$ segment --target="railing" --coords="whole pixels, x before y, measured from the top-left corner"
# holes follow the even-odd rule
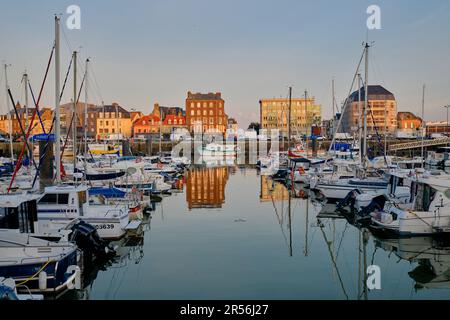
[[[433,139],[431,140],[417,141],[405,143],[398,144],[394,144],[389,146],[389,151],[395,151],[408,149],[412,149],[421,148],[423,144],[424,148],[425,147],[441,145],[445,145],[450,143],[450,138],[445,138]]]

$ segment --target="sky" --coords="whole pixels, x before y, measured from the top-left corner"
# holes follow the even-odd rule
[[[154,103],[170,106],[184,106],[187,92],[222,92],[227,114],[237,119],[241,128],[246,128],[250,122],[259,120],[259,100],[263,98],[287,97],[289,85],[293,87],[293,97],[301,97],[306,89],[322,107],[324,119],[332,116],[332,79],[335,79],[336,100],[343,103],[350,89],[354,72],[363,50],[362,43],[368,39],[372,44],[369,67],[369,83],[382,85],[396,96],[399,111],[410,111],[421,115],[422,87],[426,83],[425,120],[445,120],[446,112],[443,106],[450,104],[450,0],[413,1],[409,0],[199,0],[69,0],[23,0],[9,1],[1,0],[0,23],[0,60],[12,65],[8,70],[9,81],[15,100],[23,101],[24,95],[21,85],[22,75],[26,69],[36,95],[39,90],[54,38],[54,14],[62,14],[62,80],[66,72],[72,51],[80,51],[79,82],[84,69],[84,61],[88,56],[91,60],[89,94],[90,102],[99,104],[116,102],[128,109],[140,110],[147,114],[152,111]],[[65,11],[69,5],[78,5],[81,9],[81,30],[69,30],[64,26],[68,16]],[[381,30],[367,31],[367,6],[374,4],[381,8]],[[54,106],[54,70],[52,65],[40,106]],[[0,89],[0,112],[6,113],[5,91]],[[62,102],[70,101],[73,86],[69,85]],[[5,87],[3,71],[0,76],[1,89]]]

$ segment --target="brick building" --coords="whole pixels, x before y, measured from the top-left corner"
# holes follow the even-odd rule
[[[228,123],[228,118],[225,112],[225,107],[224,109],[225,102],[222,98],[221,93],[211,93],[205,94],[188,92],[186,103],[186,120],[189,131],[194,132],[194,131],[203,133],[208,132],[217,132],[225,135]]]

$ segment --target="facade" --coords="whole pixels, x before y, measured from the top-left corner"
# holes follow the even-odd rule
[[[161,130],[163,134],[170,134],[174,132],[178,129],[186,128],[186,119],[181,113],[178,115],[173,115],[169,114],[164,118]]]
[[[410,112],[398,112],[397,117],[397,137],[413,137],[420,136],[420,129],[422,125],[422,119],[416,116]]]
[[[383,87],[379,85],[368,85],[368,92],[367,133],[374,135],[378,131],[379,134],[384,134],[386,125],[386,131],[390,134],[395,134],[397,127],[397,104],[394,95]],[[357,91],[353,92],[350,96],[345,107],[345,110],[342,116],[342,124],[338,131],[339,132],[354,134],[358,129],[359,120],[362,119],[362,111],[364,106],[365,96],[364,86],[361,90],[361,101],[359,101],[359,92]]]
[[[186,101],[186,121],[189,131],[194,132],[199,132],[203,133],[208,132],[215,132],[225,134],[227,128],[228,118],[225,112],[225,108],[224,107],[225,103],[221,96],[221,93],[210,93],[206,94],[189,92]]]
[[[296,98],[291,100],[291,131],[292,135],[299,134],[310,134],[312,125],[320,125],[322,120],[321,106],[315,103],[315,98]],[[261,129],[265,131],[270,136],[272,130],[279,130],[280,134],[284,136],[288,136],[289,99],[281,98],[274,99],[264,99],[260,100],[260,117]]]
[[[197,208],[221,208],[225,201],[225,190],[229,175],[229,167],[219,167],[217,168],[212,168],[202,169],[194,168],[190,170],[187,177],[186,196],[189,210]]]
[[[111,137],[117,137],[130,138],[132,134],[132,129],[131,114],[122,107],[116,103],[111,104],[113,105],[106,105],[101,107],[101,111],[98,113],[97,124],[97,139],[108,139]]]
[[[21,124],[23,129],[27,132],[27,127],[26,125],[31,123],[32,118],[36,108],[28,108],[28,115],[26,115],[26,109],[19,104],[17,104],[16,107],[17,113],[19,114],[19,118],[17,118],[15,111],[11,111],[12,134],[15,136],[22,136]],[[31,133],[31,135],[41,134],[44,133],[43,127],[45,129],[45,133],[48,133],[51,128],[53,120],[53,113],[52,109],[48,108],[44,108],[40,110],[40,119],[36,114],[34,121]],[[5,135],[9,135],[10,123],[9,119],[7,114],[0,116],[0,134]],[[28,117],[28,120],[25,118]]]
[[[228,121],[226,133],[226,139],[233,139],[238,137],[238,129],[239,129],[237,121],[233,118],[229,118]]]
[[[99,114],[102,110],[102,107],[92,104],[88,104],[87,109],[87,120],[85,114],[85,102],[78,102],[76,107],[77,119],[76,117],[77,133],[77,137],[84,137],[84,128],[87,128],[87,137],[95,140],[97,133],[97,119]],[[66,135],[70,126],[73,114],[73,103],[67,103],[60,106],[61,121],[61,134]]]
[[[144,116],[139,119],[134,123],[133,130],[133,136],[136,137],[144,135],[155,134],[160,132],[160,118],[157,116],[152,114],[150,115]]]
[[[426,133],[427,135],[436,134],[448,134],[450,131],[450,127],[447,121],[440,121],[436,122],[427,122],[426,125]]]

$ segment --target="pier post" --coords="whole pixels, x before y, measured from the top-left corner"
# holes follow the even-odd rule
[[[54,153],[53,142],[49,141],[46,149],[47,141],[39,141],[39,157],[41,162],[39,171],[40,185],[40,189],[43,190],[44,188],[53,184],[54,172]]]

